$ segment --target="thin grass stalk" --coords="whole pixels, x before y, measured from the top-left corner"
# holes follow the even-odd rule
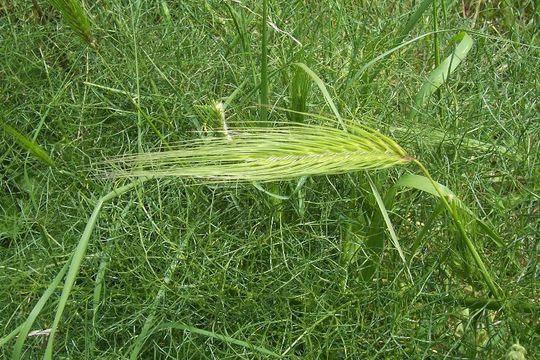
[[[139,358],[139,354],[143,347],[146,339],[151,332],[151,328],[154,324],[157,310],[163,298],[174,273],[180,261],[180,257],[178,255],[172,262],[166,272],[162,283],[155,298],[150,307],[150,313],[146,319],[144,323],[143,327],[140,333],[137,337],[131,349],[129,357],[130,360],[135,360]]]
[[[250,49],[249,44],[246,27],[246,22],[243,13],[237,13],[228,2],[224,2],[224,4],[227,8],[231,16],[232,21],[237,33],[246,61],[247,65],[251,70],[254,85],[258,83],[256,72],[256,67],[253,59],[253,55]]]
[[[160,139],[165,146],[165,147],[170,148],[168,143],[166,139],[163,135],[159,130],[154,122],[150,116],[144,111],[140,105],[140,94],[133,93],[129,91],[125,86],[123,86],[116,73],[111,69],[101,53],[97,51],[98,55],[103,62],[102,63],[109,71],[109,73],[118,83],[122,85],[123,90],[113,88],[85,81],[82,83],[85,85],[124,95],[128,97],[127,98],[133,105],[137,110],[138,118],[137,122],[138,126],[138,134],[140,128],[139,124],[140,120],[140,116],[142,116],[152,130]],[[174,86],[170,85],[174,90]],[[139,133],[138,136],[139,139]]]
[[[498,311],[510,305],[521,313],[540,313],[540,304],[538,304],[531,302],[515,300],[509,301],[504,301],[492,298],[474,297],[463,297],[441,296],[441,294],[431,293],[425,293],[420,296],[429,301],[441,301],[445,303],[452,304],[456,303],[467,308],[480,309],[484,309]]]
[[[438,34],[439,28],[438,3],[437,5],[438,0],[433,0],[432,10],[433,12],[433,30],[434,34],[433,38],[434,56],[435,69],[440,65],[441,59],[440,49],[439,32]],[[441,99],[441,91],[439,87],[435,92],[435,95],[438,101]],[[443,111],[441,107],[439,107],[439,115],[442,119],[443,115]]]
[[[427,10],[432,3],[433,0],[425,0],[421,3],[420,3],[415,11],[409,18],[403,27],[400,31],[398,37],[393,44],[392,48],[396,48],[400,47],[402,42],[412,30],[416,25],[422,17],[423,13]],[[369,75],[364,74],[364,67],[360,70],[355,73],[356,74],[349,75],[349,79],[346,84],[347,87],[350,87],[353,82],[357,80],[360,76],[365,75],[365,83],[368,84],[372,82],[378,75],[382,69],[382,65],[378,65],[373,69]]]
[[[433,37],[434,57],[435,67],[439,66],[440,64],[440,49],[439,36],[438,11],[437,0],[432,0],[433,2],[432,8],[433,14]]]
[[[368,182],[370,186],[375,199],[387,228],[391,241],[398,252],[399,256],[403,262],[407,273],[412,283],[413,282],[413,278],[408,266],[406,259],[399,242],[398,238],[383,201],[375,185],[368,174],[367,176]]]
[[[260,86],[260,101],[262,106],[260,109],[260,119],[263,124],[267,125],[268,117],[268,109],[267,111],[268,100],[268,31],[267,21],[268,15],[268,0],[263,0],[263,7],[261,29],[262,38],[261,47],[261,62],[260,77],[261,81]]]
[[[133,12],[133,8],[131,6],[132,26],[132,38],[134,53],[135,80],[136,90],[136,100],[132,100],[136,104],[137,110],[137,141],[138,151],[143,152],[142,145],[143,132],[142,127],[142,115],[140,97],[140,78],[139,73],[138,50],[137,31],[136,27],[139,22],[135,20],[140,16],[140,3],[137,3],[137,16],[135,16]]]
[[[440,0],[442,13],[443,13],[443,19],[445,23],[448,21],[448,16],[447,9],[446,0]]]
[[[182,323],[178,322],[169,322],[160,324],[153,329],[149,335],[164,329],[176,329],[186,331],[186,332],[196,334],[210,338],[219,340],[225,343],[240,346],[263,355],[275,357],[282,358],[282,356],[273,351],[261,346],[254,345],[246,341],[240,340],[230,336],[217,333],[213,331],[209,331]]]

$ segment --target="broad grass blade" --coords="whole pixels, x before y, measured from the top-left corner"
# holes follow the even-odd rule
[[[410,174],[406,174],[399,179],[394,186],[397,187],[407,187],[416,189],[436,196],[440,198],[442,194],[446,199],[441,199],[453,218],[455,223],[459,230],[461,239],[460,244],[463,250],[467,249],[466,253],[462,254],[471,261],[464,264],[464,268],[475,269],[481,274],[494,296],[498,296],[498,289],[486,267],[477,249],[477,244],[475,244],[468,234],[473,233],[478,230],[471,226],[481,223],[480,229],[497,244],[499,239],[496,235],[495,231],[491,230],[487,224],[483,222],[467,207],[456,196],[452,191],[443,185],[435,182],[429,177]],[[472,263],[476,265],[476,269],[471,267]],[[488,232],[483,228],[487,226]],[[435,189],[435,183],[439,190]],[[475,221],[468,221],[472,218]]]
[[[419,108],[423,107],[434,92],[443,84],[447,81],[449,77],[466,57],[473,45],[473,40],[466,32],[461,32],[454,37],[453,41],[459,42],[453,53],[440,63],[430,74],[420,89],[415,98],[416,107]]]
[[[414,188],[421,191],[426,192],[435,196],[439,197],[439,194],[431,182],[427,177],[419,175],[410,174],[406,174],[401,176],[394,186],[399,187],[405,187]],[[456,196],[450,189],[443,185],[439,183],[439,187],[442,191],[444,195],[448,197],[455,198]]]
[[[453,204],[461,211],[474,218],[480,230],[486,234],[500,248],[504,246],[504,241],[491,226],[481,219],[468,207],[448,188],[438,182],[438,186],[443,193],[450,201]],[[404,187],[413,188],[430,194],[439,197],[439,194],[433,186],[430,180],[426,177],[420,175],[406,174],[401,177],[394,185],[396,187]]]
[[[14,331],[0,341],[0,347],[5,343],[4,339],[9,340],[9,336],[18,336],[12,355],[12,359],[17,360],[21,358],[23,346],[34,323],[46,304],[49,298],[53,295],[68,269],[68,266],[71,260],[71,256],[66,263],[51,282],[28,316],[24,323],[19,328],[17,333]]]
[[[290,83],[290,110],[293,110],[287,114],[289,119],[293,122],[300,123],[304,122],[305,117],[304,113],[307,113],[307,98],[308,98],[311,86],[308,73],[301,67],[297,66],[294,70],[294,73]]]
[[[100,213],[104,203],[116,197],[121,195],[137,186],[147,179],[142,178],[132,182],[122,187],[116,189],[107,194],[99,199],[88,221],[75,250],[72,255],[62,292],[52,326],[44,356],[44,360],[51,360],[53,355],[54,339],[71,291],[75,283],[81,264],[83,260],[93,231],[95,227]]]

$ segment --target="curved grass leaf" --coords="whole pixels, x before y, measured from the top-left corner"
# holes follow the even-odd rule
[[[471,230],[470,223],[467,219],[472,218],[481,223],[481,227],[490,238],[496,232],[492,231],[485,231],[484,227],[490,227],[475,216],[475,214],[460,201],[451,190],[429,177],[429,174],[423,165],[415,160],[422,170],[428,176],[422,176],[409,174],[403,175],[393,187],[407,187],[417,189],[439,197],[446,208],[452,217],[461,234],[463,245],[467,250],[471,257],[471,264],[464,264],[468,268],[472,263],[476,265],[478,271],[484,279],[486,284],[496,298],[500,297],[499,289],[495,283],[482,258],[475,244],[468,234]],[[395,194],[395,190],[390,192]]]
[[[304,71],[308,76],[312,78],[312,79],[321,91],[327,103],[336,117],[340,125],[344,130],[346,127],[342,117],[341,116],[326,87],[322,79],[305,64],[303,63],[295,63],[295,65]]]
[[[410,162],[412,158],[394,141],[372,129],[352,124],[348,127],[350,132],[324,126],[303,124],[292,124],[274,128],[256,127],[240,129],[232,132],[232,140],[221,137],[191,140],[170,151],[157,152],[121,157],[108,162],[109,166],[121,167],[106,174],[115,177],[163,177],[170,176],[199,179],[209,183],[230,182],[263,182],[287,180],[304,176],[337,174],[370,169],[382,169]]]
[[[388,214],[387,210],[383,201],[375,185],[368,175],[368,181],[380,211],[385,223],[392,242],[405,266],[409,276],[412,281],[412,276],[407,266],[407,262],[406,261],[405,256],[399,242],[398,238]]]
[[[399,187],[407,187],[416,189],[433,195],[439,197],[439,194],[431,182],[427,177],[419,175],[410,174],[406,174],[401,176],[394,186]],[[447,198],[457,199],[454,193],[450,189],[443,185],[439,183],[439,188],[445,196],[449,197]]]
[[[467,216],[473,217],[480,230],[492,240],[497,247],[502,248],[504,245],[504,241],[490,225],[480,218],[469,208],[447,187],[439,183],[438,185],[443,194],[447,196],[454,205]],[[431,182],[427,177],[411,174],[405,174],[394,185],[394,187],[404,187],[413,188],[433,195],[439,198],[439,195]]]

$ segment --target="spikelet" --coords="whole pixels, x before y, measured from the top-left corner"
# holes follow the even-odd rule
[[[114,177],[175,177],[200,179],[206,182],[259,182],[286,180],[311,175],[325,175],[345,173],[361,170],[371,170],[382,169],[410,162],[412,158],[394,141],[374,130],[356,125],[349,125],[348,132],[328,126],[289,123],[275,128],[263,127],[249,127],[233,131],[231,138],[213,137],[187,141],[168,151],[146,153],[116,158],[109,161],[108,165],[116,169],[107,173]]]

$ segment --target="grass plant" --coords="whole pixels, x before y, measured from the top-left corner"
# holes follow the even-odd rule
[[[51,20],[45,3],[0,2],[0,120],[0,247],[0,358],[31,359],[81,358],[320,359],[407,358],[451,359],[538,358],[539,270],[539,131],[538,3],[418,1],[391,2],[211,1],[85,2],[92,14],[91,23],[80,2],[62,2],[60,23]],[[91,45],[96,37],[99,28],[98,51],[72,39],[74,32]]]

